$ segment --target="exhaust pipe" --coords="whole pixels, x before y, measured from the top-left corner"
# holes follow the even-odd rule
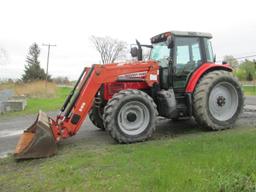
[[[48,116],[44,112],[40,111],[39,112],[36,121],[27,129],[24,132],[21,136],[16,146],[16,150],[15,151],[14,156],[16,160],[27,159],[36,158],[49,157],[55,154],[57,150],[57,146],[53,135]]]

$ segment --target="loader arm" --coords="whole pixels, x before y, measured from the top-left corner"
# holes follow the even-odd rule
[[[53,155],[57,152],[57,147],[56,143],[60,140],[76,134],[91,108],[94,101],[95,96],[103,83],[108,83],[122,80],[121,76],[124,75],[142,72],[145,76],[139,79],[134,80],[143,81],[149,86],[153,86],[153,84],[158,82],[158,63],[153,61],[118,64],[94,65],[90,68],[85,68],[79,78],[76,84],[64,103],[58,116],[54,119],[47,116],[46,113],[39,111],[36,121],[27,129],[24,132],[21,136],[16,147],[14,155],[16,160],[35,158],[48,157]]]
[[[61,110],[61,113],[57,117],[55,121],[51,119],[50,124],[56,141],[69,137],[76,134],[84,120],[88,114],[93,104],[94,98],[103,83],[108,83],[118,81],[118,77],[125,74],[141,72],[146,72],[146,76],[143,80],[151,87],[154,83],[158,82],[157,76],[157,72],[159,68],[157,63],[153,61],[148,61],[146,62],[140,62],[129,64],[115,64],[99,65],[95,64],[90,68],[86,68],[83,73],[80,77],[75,87],[77,89],[72,91],[71,96],[68,97]]]

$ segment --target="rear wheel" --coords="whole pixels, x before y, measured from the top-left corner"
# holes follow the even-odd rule
[[[143,92],[139,90],[123,90],[118,93],[113,96],[113,97],[108,103],[105,108],[103,117],[104,121],[104,125],[106,129],[114,139],[121,143],[131,143],[136,142],[143,141],[147,139],[152,136],[152,134],[155,129],[156,119],[157,114],[156,106],[154,102],[150,96]]]
[[[202,127],[214,130],[219,130],[226,129],[232,127],[240,114],[242,112],[244,100],[242,91],[238,81],[233,76],[231,72],[223,71],[214,71],[205,75],[200,81],[197,86],[193,96],[193,110],[194,116],[196,120]]]

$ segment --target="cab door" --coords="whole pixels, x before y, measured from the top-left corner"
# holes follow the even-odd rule
[[[175,38],[174,49],[174,56],[173,61],[174,61],[173,82],[173,87],[176,91],[180,92],[184,92],[187,80],[189,76],[196,68],[202,64],[202,55],[200,39],[199,37],[177,37]]]

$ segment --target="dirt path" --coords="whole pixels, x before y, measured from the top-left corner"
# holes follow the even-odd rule
[[[25,116],[13,118],[10,120],[6,120],[0,121],[0,157],[4,157],[7,153],[12,153],[23,130],[30,126],[36,118],[36,115],[28,115],[30,116]],[[89,119],[86,120],[81,127],[77,135],[76,135],[61,142],[60,145],[64,146],[82,140],[89,144],[96,145],[102,145],[111,144],[115,143],[109,135],[105,132],[98,129],[91,123]],[[198,129],[196,124],[193,119],[177,122],[173,122],[167,119],[159,118],[157,125],[157,130],[154,134],[153,139],[158,139],[162,137],[174,137],[178,136],[182,134],[186,134],[198,132],[202,132],[202,130]],[[249,108],[245,107],[245,110],[236,124],[235,128],[252,127],[256,127],[256,106]],[[50,113],[50,116],[55,116],[55,113]],[[255,102],[254,98],[250,101]]]

